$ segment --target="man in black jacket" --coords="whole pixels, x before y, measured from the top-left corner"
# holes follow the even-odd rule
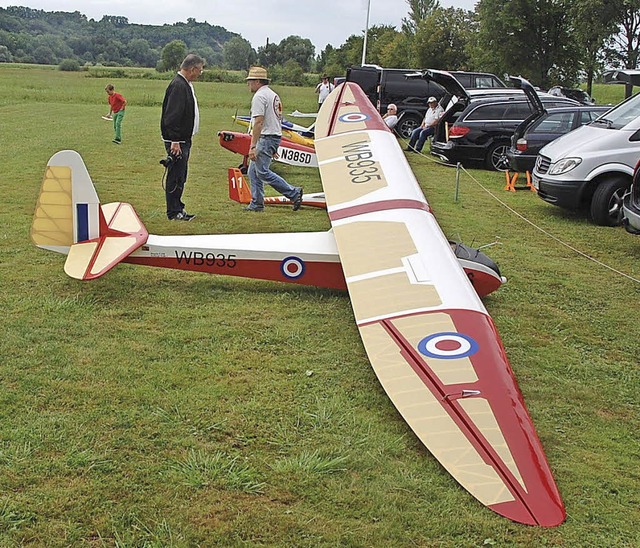
[[[162,106],[161,127],[162,136],[168,156],[163,162],[167,169],[165,189],[168,220],[176,220],[189,221],[196,216],[187,213],[181,198],[186,184],[189,157],[193,135],[197,134],[199,127],[199,114],[197,101],[192,83],[202,73],[205,62],[202,58],[194,54],[189,54],[182,63],[179,71],[167,88]]]

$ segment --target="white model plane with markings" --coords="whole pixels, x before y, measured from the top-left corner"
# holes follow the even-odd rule
[[[37,246],[66,254],[65,273],[83,281],[100,277],[120,262],[242,276],[349,290],[357,324],[371,364],[384,389],[413,432],[462,486],[490,509],[517,522],[548,527],[560,525],[565,517],[564,506],[494,325],[479,297],[497,288],[503,280],[491,267],[472,261],[465,265],[455,254],[436,221],[394,136],[358,86],[346,82],[331,93],[321,108],[316,125],[316,147],[332,230],[328,232],[279,234],[167,236],[149,235],[130,203],[101,204],[81,158],[75,151],[60,151],[49,160],[30,233]]]

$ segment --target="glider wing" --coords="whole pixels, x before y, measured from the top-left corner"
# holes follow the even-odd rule
[[[565,519],[565,511],[541,445],[508,362],[496,328],[452,252],[396,140],[358,85],[347,83],[337,88],[323,103],[316,126],[316,148],[329,213],[356,320],[367,354],[381,383],[393,403],[420,440],[463,487],[492,510],[515,521],[533,525],[556,526]]]

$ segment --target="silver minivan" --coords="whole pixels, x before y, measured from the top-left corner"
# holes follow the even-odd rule
[[[621,224],[623,198],[630,188],[634,169],[640,155],[640,94],[636,94],[603,114],[598,119],[559,138],[542,148],[537,159],[533,175],[533,183],[542,199],[550,203],[566,209],[588,208],[592,219],[597,225],[614,226]]]

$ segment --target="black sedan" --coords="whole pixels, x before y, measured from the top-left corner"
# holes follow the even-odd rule
[[[580,126],[591,122],[610,109],[610,106],[576,105],[575,106],[559,107],[546,109],[541,113],[532,116],[520,124],[511,138],[511,145],[507,152],[507,156],[511,170],[519,172],[533,171],[537,155],[542,147],[561,136]]]

